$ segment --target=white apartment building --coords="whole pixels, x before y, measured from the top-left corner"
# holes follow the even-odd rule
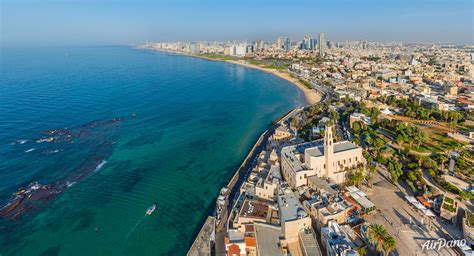
[[[244,57],[247,53],[247,48],[248,50],[247,44],[235,44],[230,46],[229,47],[229,55],[232,56]]]

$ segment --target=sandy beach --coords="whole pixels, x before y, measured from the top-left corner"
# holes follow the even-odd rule
[[[286,80],[297,86],[300,91],[302,91],[308,104],[311,105],[321,101],[321,97],[320,93],[313,89],[313,90],[309,89],[299,81],[295,78],[291,76],[288,72],[275,69],[271,69],[251,64],[248,63],[243,60],[238,61],[230,60],[224,60],[227,62],[247,67],[256,69],[273,74],[274,75]]]
[[[183,52],[170,50],[142,47],[143,49],[147,49],[159,51],[163,51],[170,52],[183,55],[205,59],[215,61],[221,61],[243,66],[250,68],[257,69],[262,71],[267,72],[279,77],[288,81],[294,85],[304,94],[305,100],[307,105],[312,105],[316,103],[321,101],[321,94],[316,90],[309,89],[297,79],[291,76],[288,72],[275,69],[265,68],[264,67],[248,63],[244,60],[229,60],[209,58],[204,56],[197,55]]]

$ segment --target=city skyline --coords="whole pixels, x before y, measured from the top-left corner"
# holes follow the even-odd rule
[[[304,256],[425,255],[474,256],[474,79],[473,0],[335,0],[299,1],[133,0],[3,0],[0,6],[0,164],[0,230],[0,255],[127,255],[250,256],[281,255]]]
[[[383,42],[440,43],[455,44],[469,44],[473,42],[472,14],[473,10],[471,1],[460,0],[456,1],[381,1],[366,0],[355,3],[345,0],[334,3],[323,1],[318,3],[303,1],[296,5],[281,1],[274,2],[270,5],[263,1],[251,1],[235,3],[210,0],[201,2],[197,5],[189,0],[151,2],[146,0],[136,1],[116,1],[112,4],[107,2],[51,0],[39,3],[29,0],[12,1],[8,0],[2,2],[2,33],[1,46],[23,45],[87,45],[130,44],[147,41],[212,41],[245,40],[250,41],[260,39],[270,41],[274,40],[279,36],[302,39],[306,34],[316,38],[321,32],[331,41],[354,41],[359,40]]]

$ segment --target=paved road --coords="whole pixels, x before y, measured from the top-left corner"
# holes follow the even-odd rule
[[[334,97],[335,99],[335,94],[333,90],[332,89],[322,85],[317,84],[317,82],[313,81],[309,82],[312,84],[313,88],[323,93],[322,102],[330,102]]]
[[[364,218],[370,223],[375,223],[384,225],[388,232],[393,235],[397,243],[397,250],[390,255],[456,255],[455,251],[446,249],[438,251],[422,251],[422,244],[430,239],[437,239],[443,236],[447,232],[445,228],[439,226],[435,221],[431,222],[430,219],[423,216],[406,202],[404,198],[406,194],[403,189],[392,184],[382,175],[383,171],[380,170],[374,174],[372,191],[368,193],[369,198],[376,206],[379,211]]]
[[[215,218],[211,216],[210,215],[204,224],[195,240],[190,249],[187,255],[188,256],[203,256],[210,255],[211,253],[211,247],[212,233],[214,232]]]

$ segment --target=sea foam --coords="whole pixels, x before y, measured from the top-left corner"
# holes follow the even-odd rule
[[[102,160],[97,166],[94,171],[97,171],[104,166],[107,162],[106,160]]]

